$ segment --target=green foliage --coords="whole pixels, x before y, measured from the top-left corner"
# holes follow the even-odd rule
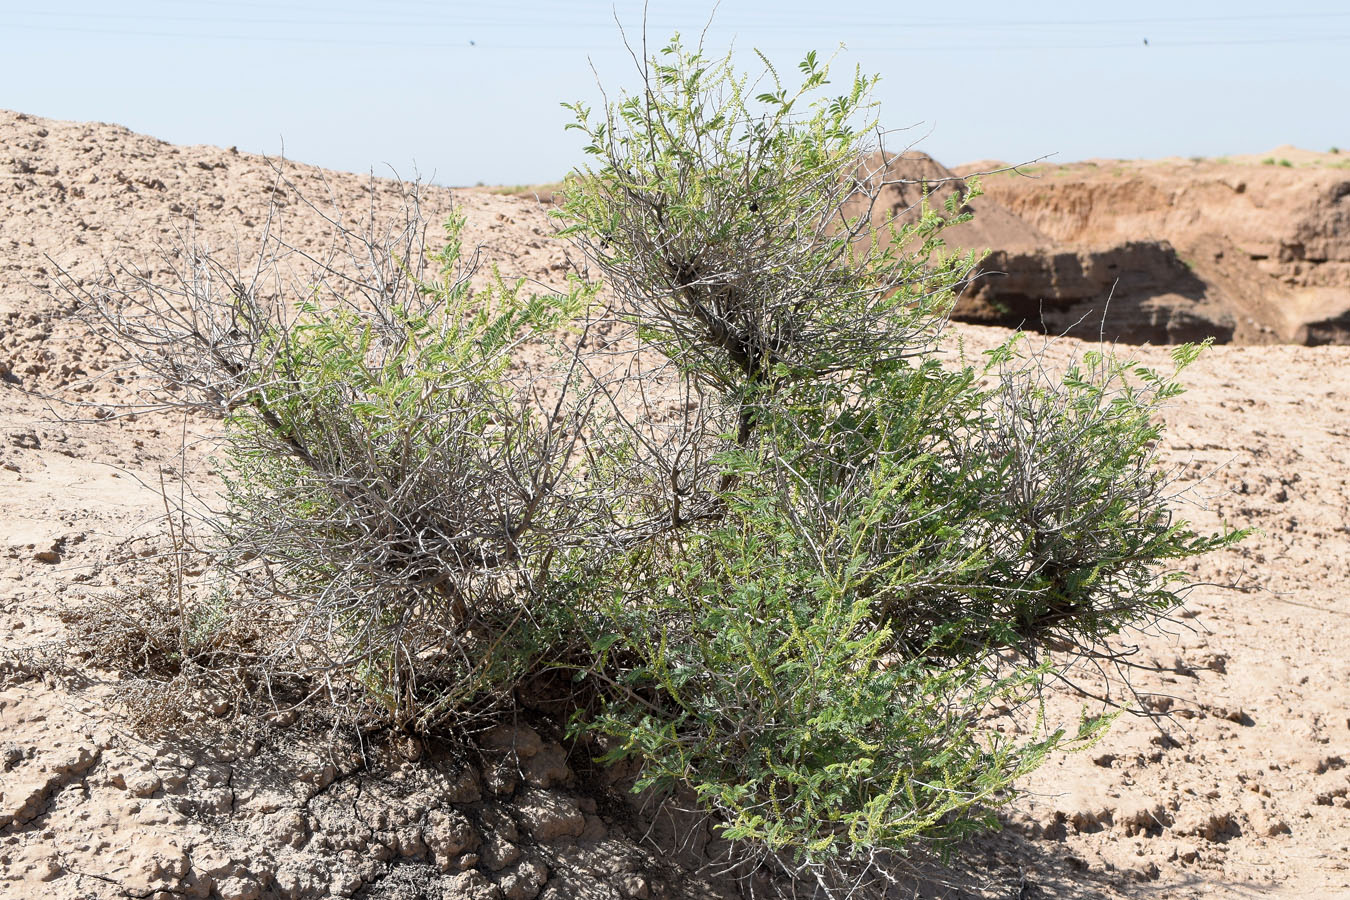
[[[425,717],[509,690],[541,649],[528,610],[526,583],[540,563],[538,534],[548,526],[549,507],[541,502],[563,465],[561,437],[547,419],[553,410],[530,403],[522,382],[511,375],[514,354],[526,341],[548,344],[552,334],[582,313],[593,289],[578,286],[566,295],[527,295],[495,274],[485,289],[473,290],[459,267],[461,218],[450,223],[436,276],[415,283],[399,301],[373,308],[327,296],[310,296],[291,314],[258,328],[254,363],[241,373],[220,459],[231,510],[226,541],[238,573],[297,607],[306,651],[352,675],[397,722]],[[249,565],[261,546],[271,564],[264,573]],[[240,297],[240,317],[256,322],[258,312]],[[426,666],[428,652],[445,665]],[[416,685],[418,665],[429,685]]]
[[[1092,351],[1057,377],[1014,338],[979,365],[943,363],[933,351],[953,295],[976,260],[944,253],[940,231],[960,221],[968,195],[953,194],[944,211],[927,203],[874,229],[870,215],[886,174],[862,169],[874,126],[869,79],[856,74],[839,97],[822,97],[829,69],[808,55],[797,87],[786,88],[766,60],[762,91],[723,60],[711,61],[675,40],[651,63],[643,92],[623,97],[597,121],[583,104],[571,105],[597,166],[569,179],[561,218],[611,282],[617,314],[674,364],[703,404],[736,414],[681,430],[683,442],[651,467],[685,483],[666,500],[671,526],[615,553],[605,564],[595,667],[612,687],[603,714],[577,727],[599,729],[612,740],[612,756],[636,755],[644,763],[644,784],[684,785],[724,816],[725,831],[797,869],[825,871],[881,851],[943,844],[989,822],[985,811],[1012,796],[1015,780],[1052,751],[1093,740],[1107,720],[1087,717],[1071,733],[1041,723],[1019,739],[992,728],[995,710],[1021,709],[1055,668],[1052,649],[1099,653],[1117,632],[1175,608],[1180,577],[1156,567],[1229,543],[1236,535],[1201,536],[1171,518],[1166,481],[1153,462],[1159,406],[1178,393],[1176,380]],[[712,462],[705,473],[686,473],[686,447],[705,446]],[[712,496],[699,516],[682,515],[681,499]],[[626,522],[652,515],[650,498],[642,509],[615,507]],[[1178,373],[1199,348],[1180,348]]]
[[[591,725],[614,738],[613,757],[637,753],[645,762],[642,786],[687,785],[725,817],[724,834],[807,864],[875,849],[958,838],[983,821],[983,811],[1007,799],[1011,780],[1034,767],[1061,734],[1019,746],[979,727],[980,715],[996,703],[1019,703],[1043,672],[1034,669],[986,680],[974,669],[933,666],[921,657],[896,657],[889,627],[877,625],[879,600],[867,584],[874,573],[840,559],[822,568],[811,543],[816,535],[795,530],[771,496],[737,497],[722,524],[675,547],[646,548],[632,560],[633,570],[660,573],[611,598],[607,612],[619,646],[642,661],[625,672],[625,687],[645,702],[616,701]],[[856,540],[864,538],[868,523],[839,523]]]
[[[1151,451],[1160,434],[1154,413],[1179,391],[1175,380],[1092,352],[1057,380],[1019,356],[1016,339],[993,353],[985,369],[945,367],[932,359],[874,374],[853,392],[835,382],[804,385],[758,411],[759,440],[720,459],[735,478],[717,521],[638,548],[611,564],[597,663],[623,688],[590,724],[614,740],[612,756],[638,755],[648,784],[686,785],[726,819],[726,832],[803,868],[827,867],[883,849],[939,848],[991,822],[987,811],[1015,796],[1015,781],[1052,752],[1090,744],[1111,717],[1088,717],[1071,729],[1037,723],[1020,740],[992,728],[997,713],[1024,708],[1056,666],[1048,648],[1100,651],[1119,630],[1175,609],[1181,573],[1159,573],[1156,566],[1224,546],[1238,535],[1201,536],[1173,519]],[[1178,349],[1178,371],[1198,348]]]
[[[584,103],[568,104],[595,164],[568,177],[559,218],[610,280],[619,315],[638,327],[643,341],[704,384],[729,396],[769,383],[816,378],[909,349],[954,301],[952,289],[974,266],[974,257],[942,254],[938,233],[944,225],[965,220],[959,210],[970,197],[952,194],[949,210],[926,208],[910,222],[872,228],[866,202],[867,171],[860,154],[876,124],[871,92],[878,79],[855,73],[838,95],[825,95],[830,71],[812,52],[800,63],[800,82],[788,87],[764,58],[765,72],[755,81],[733,69],[730,58],[712,60],[675,39],[650,64],[645,91],[623,97],[597,118]]]

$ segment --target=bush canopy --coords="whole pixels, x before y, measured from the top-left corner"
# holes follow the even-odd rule
[[[592,162],[568,177],[553,215],[603,281],[535,295],[464,258],[461,217],[451,221],[441,251],[431,254],[414,194],[399,229],[343,229],[338,246],[355,247],[278,291],[276,273],[290,248],[269,236],[260,265],[245,275],[196,248],[170,288],[136,276],[93,298],[97,321],[171,388],[168,402],[224,416],[219,462],[228,502],[215,518],[217,566],[233,586],[228,601],[277,622],[268,661],[319,674],[320,693],[412,728],[432,728],[512,703],[521,679],[563,670],[577,702],[572,729],[601,739],[608,759],[638,758],[644,786],[690,789],[735,840],[796,872],[826,880],[881,853],[944,845],[983,825],[1047,753],[1092,742],[1110,715],[1052,726],[1038,716],[1040,689],[1075,657],[1114,658],[1113,636],[1175,610],[1189,585],[1178,561],[1234,542],[1240,533],[1198,534],[1172,513],[1174,490],[1156,461],[1160,411],[1200,347],[1176,347],[1173,371],[1157,373],[1092,348],[1056,370],[1018,334],[973,361],[944,338],[948,312],[980,260],[944,249],[942,230],[966,220],[975,182],[941,204],[877,215],[888,171],[872,92],[877,79],[855,73],[836,88],[828,65],[809,53],[790,83],[764,57],[754,78],[675,39],[641,66],[641,85],[600,110],[569,103]]]

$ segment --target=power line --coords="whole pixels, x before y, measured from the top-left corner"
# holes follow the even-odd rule
[[[9,23],[3,27],[43,32],[77,33],[149,38],[194,39],[208,41],[354,47],[424,49],[469,49],[470,32],[466,30],[464,39],[458,42],[414,40],[329,37],[248,33],[244,34],[109,28],[90,26],[40,25],[28,23]],[[907,53],[974,51],[1010,51],[1141,49],[1137,40],[1133,38],[1101,43],[1068,42],[1064,43],[1048,43],[984,44],[969,42],[939,45],[917,42],[899,46],[893,45],[850,44],[851,50],[902,50]],[[1148,48],[1246,46],[1290,44],[1335,43],[1350,40],[1350,33],[1280,37],[1182,40],[1151,39]],[[493,43],[477,40],[474,50],[520,50],[573,52],[590,49],[608,49],[610,45],[583,46],[573,43],[552,42],[541,44],[511,43]],[[781,49],[772,45],[756,45],[763,49]]]
[[[1207,25],[1245,22],[1350,19],[1350,12],[1267,14],[1097,19],[989,20],[969,19],[896,20],[831,18],[828,25],[835,28],[899,29],[950,29],[1039,28],[1159,25]],[[441,27],[448,25],[520,28],[521,15],[504,16],[456,15],[448,19],[433,15],[411,19],[399,19],[386,17],[324,21],[311,16],[298,19],[208,15],[189,16],[142,13],[29,10],[18,14],[27,17],[179,22],[192,23],[334,25],[360,27]],[[821,23],[818,16],[807,14],[794,21],[777,13],[773,22],[751,17],[740,21],[735,15],[722,16],[714,22],[725,30],[742,24],[761,31],[808,29],[819,30]],[[613,18],[608,15],[597,16],[593,21],[579,21],[575,12],[562,11],[555,21],[538,15],[531,19],[531,24],[573,28],[614,27]],[[318,12],[328,15],[369,15],[369,10],[237,2],[230,5],[260,8],[272,12]],[[505,4],[523,13],[559,12],[556,3],[543,4]],[[445,12],[444,5],[432,4],[438,12]],[[505,5],[498,3],[492,8],[499,13]],[[589,3],[581,8],[594,9]]]

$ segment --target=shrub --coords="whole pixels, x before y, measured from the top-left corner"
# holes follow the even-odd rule
[[[266,613],[279,626],[268,638],[274,661],[322,676],[321,692],[331,700],[361,698],[397,725],[431,727],[445,716],[506,697],[550,641],[536,604],[538,581],[575,524],[562,507],[548,502],[577,440],[569,374],[513,368],[513,353],[526,342],[561,355],[558,331],[585,309],[591,289],[577,283],[568,294],[527,295],[495,273],[475,290],[475,267],[461,259],[461,218],[450,220],[443,249],[430,254],[415,194],[390,230],[371,222],[339,231],[333,253],[302,255],[315,265],[297,274],[285,267],[299,253],[270,232],[256,265],[242,275],[199,246],[186,247],[177,284],[166,287],[130,272],[93,302],[88,312],[170,389],[155,400],[218,416],[224,421],[214,462],[224,484],[224,507],[206,515],[214,564],[234,587],[233,604]]]
[[[475,291],[454,219],[445,249],[428,257],[415,204],[397,230],[342,229],[353,254],[323,264],[278,294],[275,270],[290,248],[273,244],[250,279],[196,251],[172,290],[138,277],[94,299],[99,323],[172,388],[171,402],[222,414],[227,508],[216,520],[220,562],[245,604],[280,612],[285,632],[275,651],[314,673],[329,696],[355,687],[394,724],[428,728],[509,699],[522,677],[552,669],[572,672],[588,698],[573,727],[605,737],[609,758],[636,756],[644,785],[688,788],[721,817],[726,836],[828,886],[845,869],[887,852],[942,846],[980,826],[1048,752],[1093,741],[1110,716],[1000,731],[998,717],[1034,709],[1041,688],[1073,655],[1112,660],[1111,638],[1180,604],[1186,579],[1165,567],[1239,537],[1197,534],[1170,513],[1170,486],[1154,462],[1158,413],[1199,348],[1177,348],[1175,373],[1158,374],[1094,350],[1057,373],[1015,338],[978,360],[942,353],[947,313],[979,260],[945,251],[941,231],[965,220],[977,185],[914,209],[877,214],[889,158],[875,152],[875,79],[856,74],[829,97],[829,66],[808,54],[790,88],[767,61],[757,81],[675,40],[643,65],[643,86],[594,117],[585,104],[571,104],[594,165],[568,177],[556,215],[611,288],[604,304],[590,285],[533,297],[497,276]],[[512,365],[525,343],[548,350],[543,368]]]
[[[978,824],[1049,751],[1093,739],[1106,719],[1086,718],[1074,729],[1044,728],[1019,741],[990,727],[994,709],[1018,708],[1059,665],[1051,650],[1110,657],[1110,637],[1177,606],[1179,579],[1155,568],[1230,542],[1232,535],[1200,536],[1171,517],[1167,482],[1153,462],[1158,406],[1178,393],[1175,380],[1092,351],[1057,378],[1013,339],[980,364],[939,362],[939,339],[955,294],[977,261],[942,249],[942,228],[964,221],[969,194],[952,193],[941,211],[926,201],[872,225],[888,157],[872,153],[874,79],[853,75],[838,96],[822,96],[830,70],[811,54],[801,63],[799,85],[788,89],[768,61],[759,82],[675,40],[643,68],[643,84],[595,117],[584,104],[571,104],[595,165],[568,179],[560,218],[611,285],[614,315],[668,360],[670,375],[698,412],[642,446],[641,478],[617,518],[645,524],[644,537],[609,560],[596,654],[616,692],[591,726],[611,737],[614,757],[634,754],[644,762],[644,784],[686,785],[724,817],[727,835],[745,839],[793,868],[826,876],[842,861],[956,838]],[[1176,350],[1177,371],[1194,358],[1197,347]]]

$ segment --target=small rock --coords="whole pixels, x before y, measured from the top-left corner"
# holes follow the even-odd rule
[[[513,753],[523,759],[535,756],[544,746],[542,739],[534,729],[524,725],[502,725],[496,727],[479,737],[478,742],[482,750],[498,753]]]
[[[1130,872],[1132,878],[1138,881],[1156,881],[1160,876],[1160,870],[1156,863],[1152,861],[1148,861],[1135,868]]]
[[[608,828],[605,824],[598,816],[587,814],[585,817],[586,824],[582,834],[578,836],[578,840],[584,842],[593,843],[605,839],[608,835]]]
[[[489,869],[493,871],[499,871],[519,859],[521,854],[518,846],[502,837],[494,834],[486,843],[481,850],[481,862]]]
[[[16,745],[9,745],[0,751],[0,771],[8,771],[14,768],[24,757],[24,753],[22,749]]]
[[[55,858],[47,858],[39,862],[35,867],[34,873],[38,880],[42,882],[46,882],[51,881],[63,874],[63,868]]]
[[[222,900],[259,900],[261,893],[260,885],[254,879],[247,877],[231,877],[217,883],[216,889]]]
[[[1191,810],[1178,817],[1175,827],[1178,832],[1197,836],[1211,843],[1222,842],[1241,834],[1241,830],[1234,816],[1226,811],[1202,810]]]
[[[0,828],[16,823],[22,824],[31,820],[39,814],[47,800],[72,780],[87,773],[102,755],[88,747],[64,747],[43,758],[40,766],[26,765],[16,778],[8,779],[0,791]]]
[[[548,868],[539,860],[532,858],[525,858],[498,878],[498,885],[506,900],[535,900],[548,877]]]
[[[447,878],[441,895],[448,898],[452,897],[456,900],[501,900],[502,896],[501,890],[487,879],[481,872],[471,870]]]
[[[646,878],[639,874],[634,873],[623,876],[619,882],[619,888],[623,896],[635,900],[650,900],[650,886]]]
[[[475,833],[467,819],[455,810],[434,810],[429,814],[427,824],[423,830],[423,839],[443,872],[456,871],[459,858],[467,851],[477,847],[480,842],[479,836]]]
[[[1347,766],[1344,758],[1338,755],[1327,755],[1317,758],[1312,768],[1314,774],[1321,775],[1327,772],[1341,769]]]
[[[306,844],[311,834],[310,827],[305,817],[299,812],[295,810],[290,810],[278,814],[271,825],[272,836],[278,841],[295,849],[300,849]]]
[[[1172,817],[1161,803],[1144,800],[1124,804],[1115,815],[1115,823],[1123,828],[1127,836],[1158,834],[1172,822]]]
[[[1344,798],[1350,795],[1350,785],[1347,780],[1334,775],[1329,777],[1325,775],[1315,780],[1313,787],[1313,804],[1320,806],[1333,806],[1338,799]]]
[[[570,781],[572,774],[566,763],[566,752],[559,744],[553,743],[544,746],[541,750],[526,761],[522,768],[522,774],[526,782],[536,788],[547,788]]]
[[[543,791],[533,790],[522,797],[517,811],[522,826],[537,842],[547,842],[563,837],[580,837],[586,829],[585,816],[570,799]]]

